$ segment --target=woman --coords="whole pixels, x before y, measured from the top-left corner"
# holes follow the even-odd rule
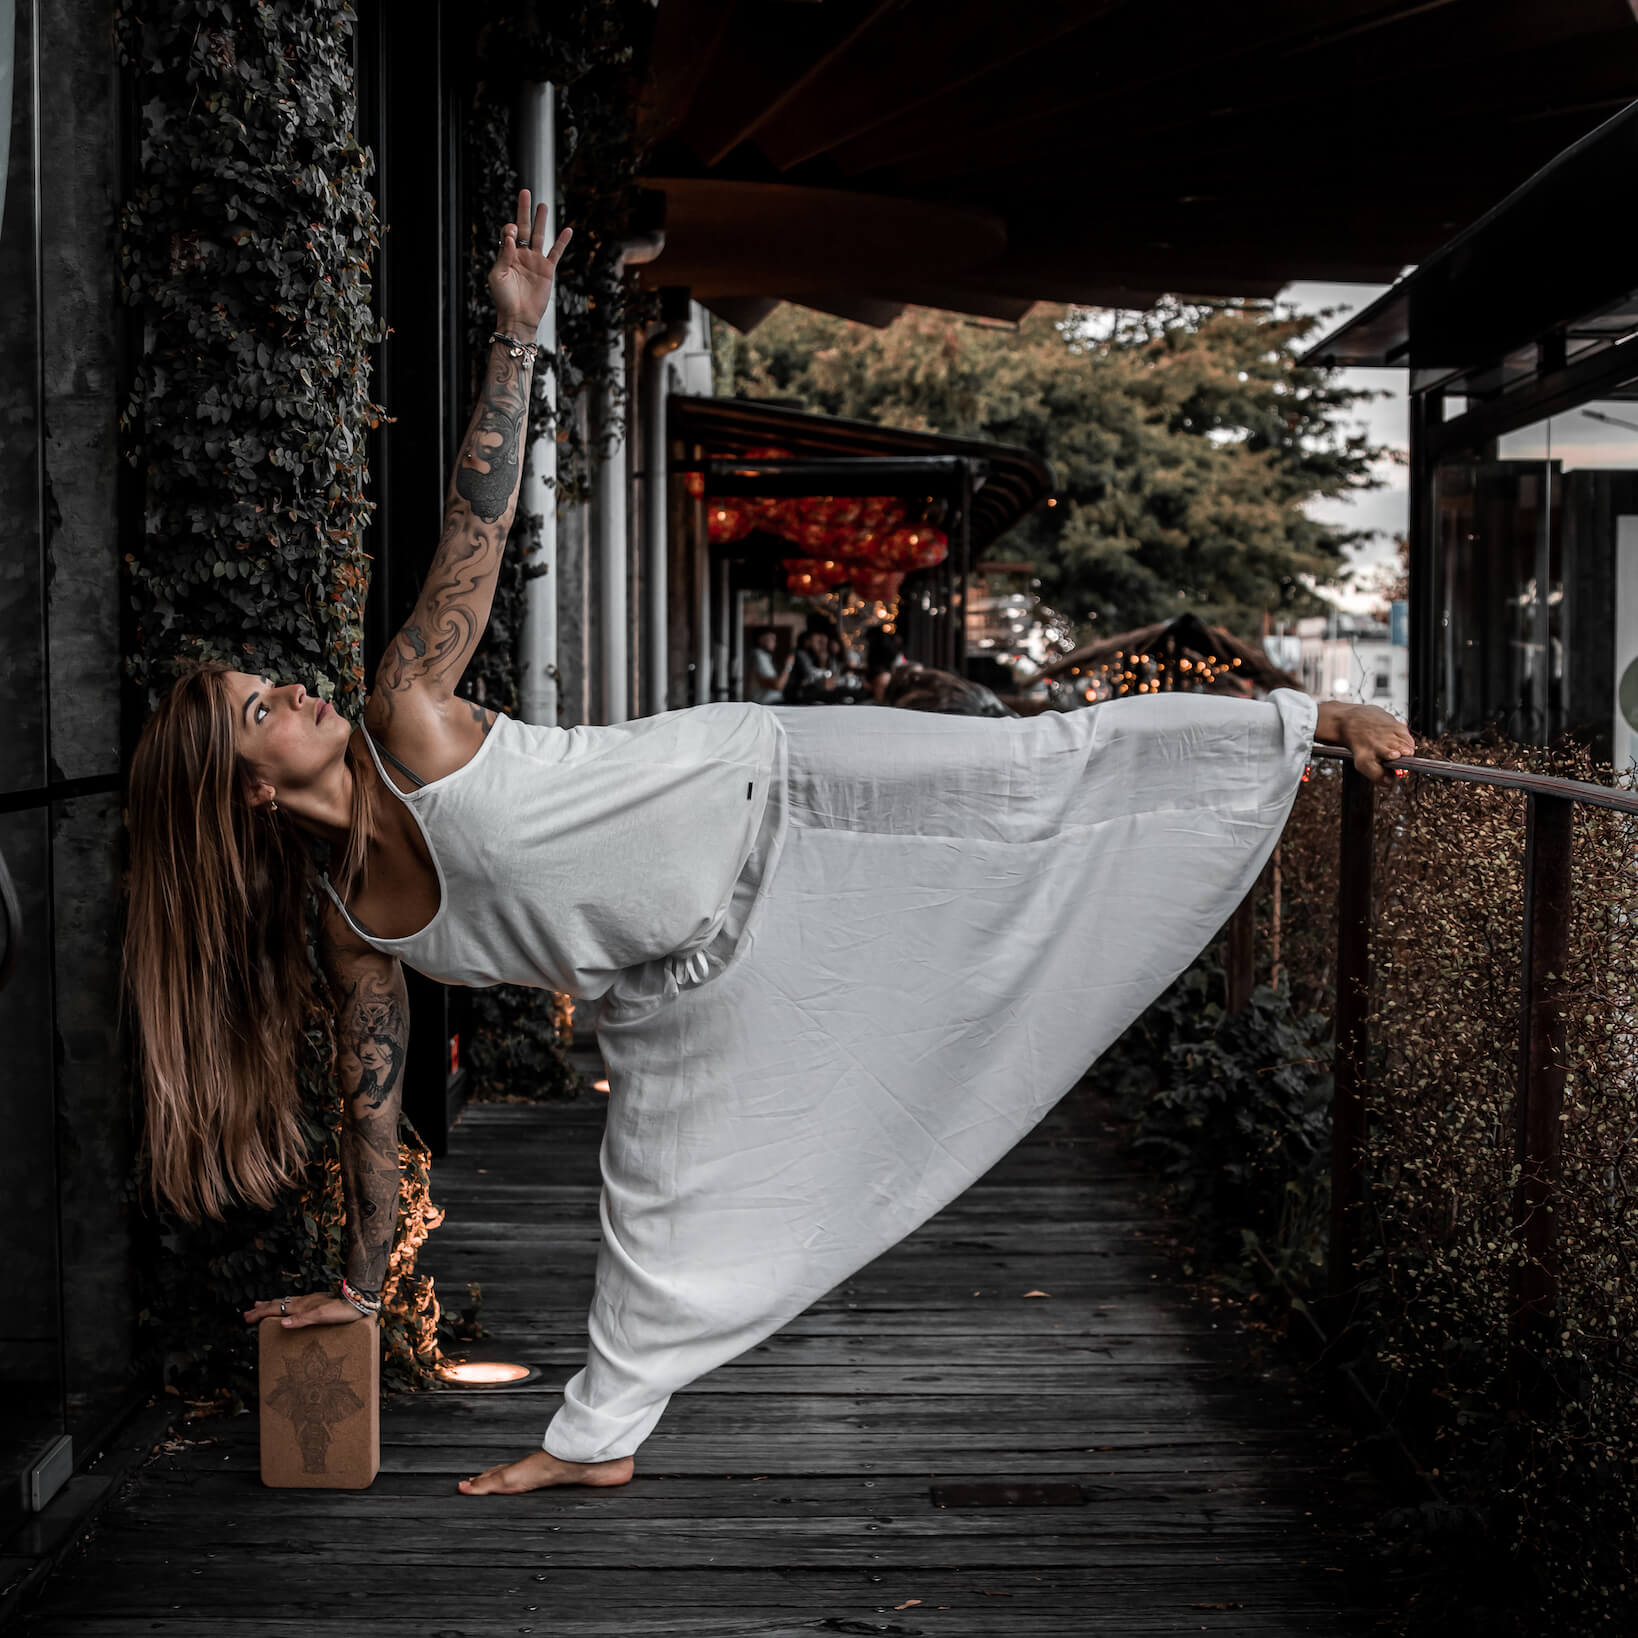
[[[1256,878],[1284,824],[1314,738],[1349,746],[1371,779],[1414,744],[1391,716],[1280,691],[1263,703],[1167,694],[1021,720],[715,702],[603,728],[529,725],[458,700],[453,692],[485,626],[516,496],[532,358],[501,338],[450,485],[442,539],[412,616],[386,653],[357,731],[296,683],[208,666],[175,685],[144,730],[132,770],[133,891],[127,961],[141,1027],[155,1185],[183,1214],[216,1213],[236,1195],[266,1205],[301,1172],[293,1057],[307,997],[302,900],[312,845],[325,841],[340,865],[324,877],[321,955],[336,999],[349,1240],[343,1290],[258,1302],[243,1315],[298,1326],[344,1322],[378,1304],[398,1199],[396,1131],[407,1020],[402,962],[448,983],[530,983],[598,1001],[597,1034],[610,1077],[596,1280],[585,1366],[571,1378],[538,1450],[457,1484],[466,1495],[623,1482],[672,1393],[758,1342],[944,1206],[1015,1144],[1213,936]],[[490,277],[502,337],[533,336],[566,235],[543,256],[544,220],[523,195]]]

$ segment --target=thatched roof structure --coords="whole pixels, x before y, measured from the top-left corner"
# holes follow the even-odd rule
[[[1108,637],[1057,658],[1041,668],[1038,677],[1061,678],[1075,670],[1085,672],[1116,663],[1117,656],[1146,655],[1175,674],[1183,669],[1179,663],[1187,659],[1190,673],[1198,666],[1210,672],[1204,691],[1241,695],[1283,687],[1302,689],[1302,682],[1277,666],[1261,650],[1238,639],[1222,628],[1209,626],[1192,614],[1187,614]]]

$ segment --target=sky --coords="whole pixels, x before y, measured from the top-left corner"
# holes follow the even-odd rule
[[[1384,486],[1346,499],[1315,501],[1307,507],[1311,517],[1353,529],[1376,531],[1351,558],[1358,569],[1394,561],[1393,536],[1405,532],[1408,518],[1408,470],[1401,461],[1408,448],[1406,370],[1351,368],[1339,373],[1344,384],[1387,395],[1357,406],[1352,420],[1366,429],[1372,442],[1400,452],[1401,464],[1383,460],[1375,469]],[[1284,287],[1277,299],[1282,308],[1300,314],[1335,309],[1313,336],[1317,341],[1377,297],[1387,286],[1348,283],[1295,282]],[[1329,591],[1325,594],[1342,608],[1364,611],[1376,602],[1369,594]]]

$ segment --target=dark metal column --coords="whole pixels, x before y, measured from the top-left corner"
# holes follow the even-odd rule
[[[1438,391],[1410,395],[1408,433],[1410,454],[1408,527],[1409,723],[1412,732],[1421,735],[1438,733],[1441,708],[1438,693],[1440,627],[1439,612],[1437,517],[1434,491],[1439,451],[1434,431],[1443,421],[1444,396]]]
[[[1366,1077],[1367,1029],[1370,977],[1369,935],[1373,861],[1372,836],[1373,788],[1350,762],[1344,764],[1339,858],[1338,957],[1333,1076],[1333,1150],[1331,1219],[1327,1295],[1338,1304],[1354,1285],[1358,1266],[1359,1206],[1363,1203],[1366,1121],[1362,1092]]]

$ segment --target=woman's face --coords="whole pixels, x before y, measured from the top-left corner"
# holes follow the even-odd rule
[[[313,785],[344,756],[352,732],[348,721],[298,682],[281,682],[267,675],[233,672],[226,677],[236,720],[235,730],[239,751],[261,780],[276,791]]]

